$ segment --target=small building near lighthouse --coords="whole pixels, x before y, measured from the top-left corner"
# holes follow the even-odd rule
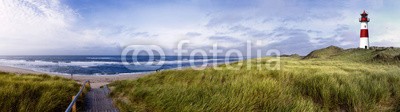
[[[360,41],[359,48],[368,49],[369,49],[370,45],[369,47],[369,38],[368,27],[368,23],[370,20],[368,17],[368,15],[364,9],[363,13],[361,13],[361,19],[360,17],[359,21],[361,24],[360,39]]]

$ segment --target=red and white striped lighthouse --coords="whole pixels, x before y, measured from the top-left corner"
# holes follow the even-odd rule
[[[361,19],[360,17],[359,21],[361,24],[360,40],[360,44],[359,47],[362,48],[369,49],[369,41],[368,26],[368,22],[370,21],[368,17],[368,15],[365,11],[365,9],[361,15]]]

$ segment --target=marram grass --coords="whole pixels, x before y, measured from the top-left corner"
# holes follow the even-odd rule
[[[238,70],[217,70],[210,68],[203,70],[193,70],[189,69],[181,70],[171,70],[159,72],[136,80],[128,80],[115,82],[110,85],[112,90],[111,95],[121,111],[400,111],[400,67],[397,65],[373,64],[365,62],[359,62],[344,60],[305,60],[290,58],[281,58],[281,70],[257,69],[256,59],[251,60],[252,66],[250,70],[247,69],[247,62],[238,62],[245,64]],[[262,58],[262,62],[266,62],[269,58]]]
[[[47,112],[64,111],[68,106],[71,101],[71,97],[79,91],[80,85],[75,82],[75,81],[59,77],[52,76],[46,75],[19,75],[7,73],[0,73],[0,111],[3,112]]]

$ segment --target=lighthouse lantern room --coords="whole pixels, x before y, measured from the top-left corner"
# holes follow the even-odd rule
[[[368,26],[368,22],[370,21],[368,17],[368,15],[365,11],[365,9],[361,15],[361,19],[360,17],[359,21],[361,24],[360,40],[360,44],[359,46],[360,48],[369,49],[369,41]]]

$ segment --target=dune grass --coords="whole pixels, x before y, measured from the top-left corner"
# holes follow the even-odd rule
[[[0,73],[0,111],[5,112],[18,112],[16,111],[25,112],[44,112],[59,111],[63,111],[67,108],[72,96],[76,94],[79,91],[80,85],[75,82],[75,81],[59,77],[46,75],[19,75],[8,73]]]
[[[308,60],[303,60],[296,58],[281,58],[280,62],[281,66],[281,70],[257,69],[257,65],[268,62],[269,58],[262,58],[260,63],[255,62],[258,59],[249,60],[252,64],[251,69],[247,69],[247,61],[242,62],[232,63],[232,65],[244,64],[239,70],[229,70],[227,69],[217,70],[210,68],[203,70],[190,70],[192,69],[163,71],[135,80],[130,80],[118,81],[110,84],[112,91],[111,95],[121,111],[400,111],[400,67],[396,65],[378,64],[373,64],[344,60],[320,60],[316,59]]]
[[[358,48],[344,49],[334,46],[329,46],[329,47],[313,51],[311,53],[304,57],[304,59],[314,59],[319,60],[323,59],[344,61],[361,62],[366,62],[370,63],[373,62],[376,64],[399,64],[400,62],[400,48],[386,47],[373,47],[370,49],[362,49]]]

